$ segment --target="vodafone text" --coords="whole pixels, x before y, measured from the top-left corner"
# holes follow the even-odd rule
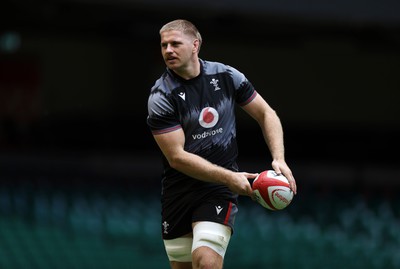
[[[194,140],[199,139],[203,139],[209,136],[213,136],[217,134],[219,134],[223,132],[223,128],[219,128],[219,129],[207,131],[202,132],[204,133],[197,134],[193,134],[192,136]]]

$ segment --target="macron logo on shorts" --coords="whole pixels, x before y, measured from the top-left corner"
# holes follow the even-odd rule
[[[215,206],[217,214],[218,216],[223,209],[223,207],[219,206]]]

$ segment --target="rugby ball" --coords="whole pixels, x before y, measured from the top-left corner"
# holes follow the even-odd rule
[[[293,198],[293,193],[289,186],[289,182],[287,178],[282,174],[278,174],[273,170],[267,170],[260,173],[255,179],[252,184],[252,188],[254,192],[256,201],[264,207],[270,210],[276,211],[277,210],[281,210],[287,207],[291,202]]]

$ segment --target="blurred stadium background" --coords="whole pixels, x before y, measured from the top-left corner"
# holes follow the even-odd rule
[[[0,268],[10,269],[51,268],[169,268],[159,233],[160,156],[146,125],[147,94],[154,81],[165,68],[160,55],[158,30],[164,23],[176,18],[188,18],[199,27],[204,39],[200,56],[205,59],[221,61],[242,70],[279,114],[285,129],[287,160],[296,176],[299,192],[290,206],[282,212],[269,212],[242,196],[236,231],[227,253],[225,269],[246,268],[400,268],[400,170],[399,166],[400,108],[400,2],[392,0],[374,1],[263,1],[101,0],[5,1],[0,4]],[[243,170],[256,172],[269,168],[270,158],[255,123],[238,110],[239,163]]]

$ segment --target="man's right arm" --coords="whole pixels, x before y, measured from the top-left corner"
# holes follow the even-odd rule
[[[234,192],[240,195],[245,195],[252,196],[252,190],[248,179],[255,178],[258,174],[242,172],[234,172],[225,168],[212,163],[205,159],[197,155],[184,150],[185,136],[182,128],[174,131],[158,135],[154,135],[154,138],[171,167],[193,178],[204,181],[217,183],[226,185]]]

